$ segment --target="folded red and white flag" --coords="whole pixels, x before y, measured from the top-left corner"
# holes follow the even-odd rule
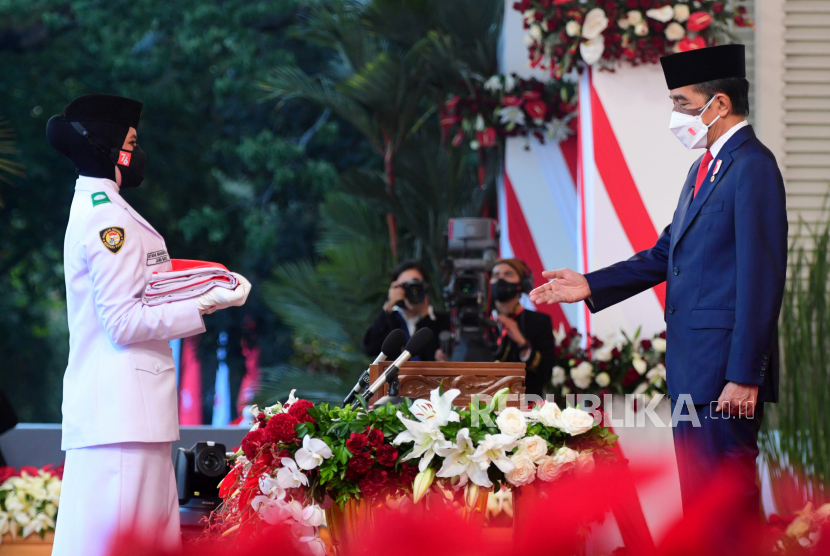
[[[211,262],[179,259],[171,259],[172,271],[155,273],[146,288],[142,299],[144,304],[154,306],[197,297],[216,287],[235,289],[238,284],[238,280],[227,268],[220,264]]]

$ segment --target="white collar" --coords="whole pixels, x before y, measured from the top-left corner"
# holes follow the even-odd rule
[[[719,152],[728,140],[740,129],[749,125],[748,121],[744,120],[728,130],[712,144],[709,150],[713,160],[717,158]]]
[[[96,178],[85,176],[78,176],[76,183],[75,190],[93,193],[98,192],[103,190],[107,194],[111,201],[122,206],[126,206],[126,201],[120,196],[120,189],[114,181],[104,178]]]
[[[404,310],[400,306],[396,305],[393,307],[393,311],[399,312],[404,319],[408,321],[411,320],[419,321],[422,317],[418,316],[410,318],[406,314]],[[428,307],[428,312],[427,316],[435,322],[436,318],[433,307],[431,304]]]

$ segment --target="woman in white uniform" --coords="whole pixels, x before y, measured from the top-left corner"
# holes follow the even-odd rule
[[[251,285],[243,277],[235,290],[216,288],[198,298],[151,307],[142,304],[142,294],[152,274],[172,269],[164,239],[119,195],[122,189],[136,187],[142,182],[146,155],[137,145],[137,129],[143,104],[131,99],[107,95],[86,95],[75,100],[47,124],[47,136],[52,146],[71,160],[78,174],[64,245],[64,262],[70,345],[69,360],[64,379],[62,449],[66,451],[65,470],[53,554],[57,556],[106,554],[108,540],[118,531],[133,531],[164,548],[176,548],[180,542],[178,503],[171,457],[172,443],[179,438],[175,365],[168,341],[205,332],[202,314],[245,303]]]

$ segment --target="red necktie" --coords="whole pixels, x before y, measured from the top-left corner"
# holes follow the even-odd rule
[[[707,149],[701,161],[697,174],[696,182],[695,183],[694,196],[696,196],[708,172],[709,163],[714,159],[710,151]]]

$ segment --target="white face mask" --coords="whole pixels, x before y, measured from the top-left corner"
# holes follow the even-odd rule
[[[672,132],[683,144],[688,149],[706,148],[707,130],[719,119],[719,115],[708,125],[704,124],[701,119],[701,115],[711,104],[715,98],[714,95],[703,108],[687,111],[677,106],[672,111],[669,128]]]

